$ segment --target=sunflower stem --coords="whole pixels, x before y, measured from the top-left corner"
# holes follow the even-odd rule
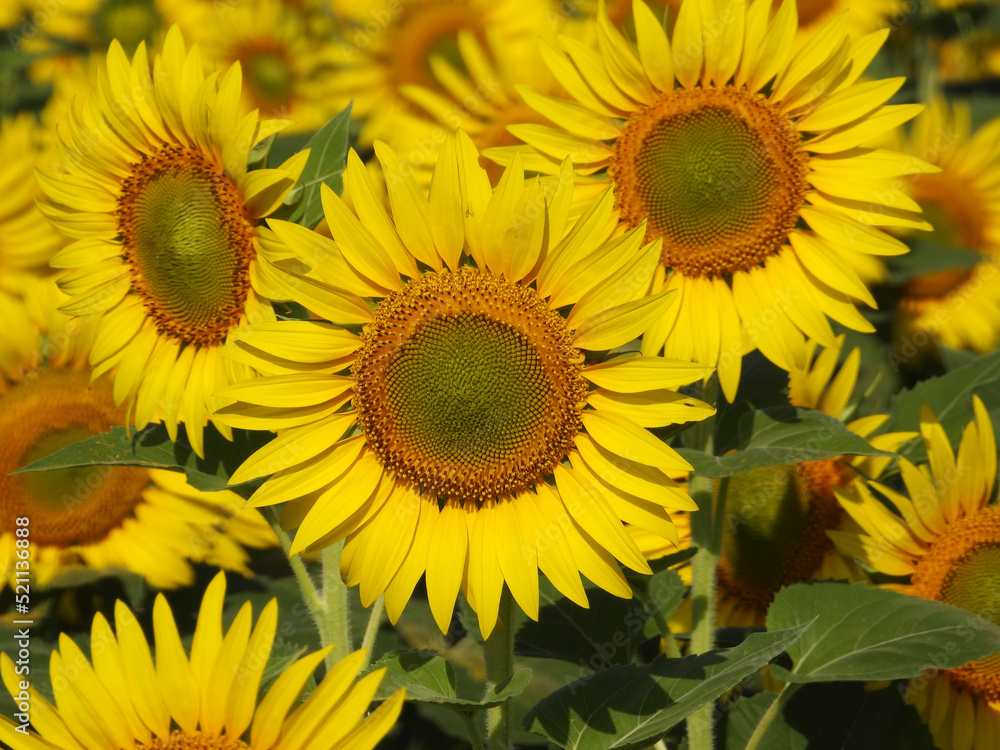
[[[321,645],[333,647],[326,659],[327,670],[331,669],[335,664],[352,652],[353,648],[350,625],[350,604],[347,586],[341,578],[340,569],[340,561],[345,541],[340,541],[323,549],[322,559],[323,600],[325,607],[325,616],[320,627]]]
[[[374,643],[383,618],[384,610],[384,595],[380,595],[377,600],[373,603],[370,613],[368,622],[362,641],[361,647],[365,652],[364,660],[362,669],[367,668],[372,659]]]
[[[713,502],[712,479],[696,474],[691,477],[689,491],[700,509],[691,515],[691,530],[692,542],[698,549],[692,560],[691,617],[692,626],[690,650],[694,654],[702,654],[714,648],[715,638],[717,564],[721,549],[723,522],[725,515],[725,493],[728,486],[728,478],[721,479],[719,497]],[[695,711],[686,721],[690,750],[714,750],[714,702]],[[700,423],[699,445],[695,446],[711,456],[714,451],[714,419]],[[717,377],[712,376],[700,397],[708,403],[715,404],[719,391]]]
[[[457,708],[453,709],[461,718],[466,728],[469,738],[473,750],[485,750],[482,736],[472,715]]]
[[[636,597],[642,602],[645,607],[646,611],[650,612],[660,634],[664,652],[670,658],[680,658],[681,654],[674,638],[667,619],[655,604],[646,596],[634,591]]]
[[[713,548],[714,534],[711,478],[693,474],[690,483],[690,493],[700,509],[691,516],[692,542],[699,548],[692,560],[691,614],[692,624],[690,647],[691,653],[700,654],[711,650],[714,645],[714,636],[717,552]],[[713,750],[713,722],[714,704],[710,703],[696,711],[687,719],[687,728],[690,750]]]
[[[486,688],[487,693],[509,678],[513,671],[514,626],[515,622],[515,603],[509,590],[505,587],[500,602],[498,619],[494,630],[486,640],[485,649],[486,671],[487,675]],[[511,719],[511,702],[506,700],[498,706],[486,710],[487,747],[491,750],[513,750],[513,729]]]
[[[767,730],[793,695],[796,693],[801,684],[785,683],[778,695],[761,718],[745,746],[745,750],[757,750]]]
[[[321,629],[321,622],[325,613],[325,607],[322,599],[300,555],[290,553],[291,545],[291,539],[286,531],[280,526],[280,515],[275,505],[261,508],[262,513],[273,530],[288,561],[301,592],[304,601],[317,628]]]

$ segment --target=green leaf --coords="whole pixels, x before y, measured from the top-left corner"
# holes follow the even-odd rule
[[[279,133],[273,133],[263,139],[254,146],[249,153],[247,167],[248,171],[266,168],[268,165],[268,157],[272,147]]]
[[[717,454],[721,455],[739,447],[739,423],[744,416],[758,410],[789,406],[786,389],[788,374],[756,351],[743,357],[742,372],[736,395],[732,403],[727,403],[724,397],[718,398],[716,405],[718,410],[713,419],[702,423],[714,421],[713,443]],[[683,444],[690,448],[701,449],[701,445],[693,444],[688,439],[698,425],[682,435]],[[696,395],[689,387],[691,394]]]
[[[649,665],[617,667],[590,675],[557,691],[537,705],[526,717],[526,725],[534,732],[564,748],[572,750],[595,750],[607,748],[638,748],[651,745],[666,732],[700,707],[712,701],[750,674],[758,670],[796,641],[810,625],[802,624],[787,630],[752,634],[740,645],[727,651],[714,651],[681,659],[658,657]]]
[[[632,663],[636,648],[644,640],[643,627],[648,615],[641,601],[637,599],[626,600],[616,597],[593,585],[586,585],[586,591],[590,605],[586,610],[560,594],[546,578],[539,578],[539,621],[524,618],[515,635],[515,653],[519,655],[561,659],[574,662],[591,670]]]
[[[647,636],[660,635],[659,629],[650,627],[656,624],[657,618],[661,621],[669,620],[683,600],[687,589],[676,570],[668,569],[659,572],[651,577],[647,577],[649,583],[641,590],[637,591],[637,595],[643,603],[647,611],[654,616],[646,625],[644,632]]]
[[[697,473],[716,478],[744,474],[762,468],[829,459],[842,455],[889,456],[893,454],[873,448],[867,441],[851,432],[840,421],[817,410],[789,406],[768,408],[744,414],[739,421],[739,447],[736,453],[724,456],[709,456],[702,452],[684,448],[677,449],[681,456],[691,463]]]
[[[171,442],[163,425],[151,425],[136,433],[125,427],[114,427],[108,432],[99,434],[65,447],[12,473],[71,468],[93,465],[120,465],[183,471],[189,483],[198,490],[213,491],[237,488],[227,486],[227,479],[250,454],[274,437],[269,433],[234,430],[234,441],[228,441],[212,427],[205,428],[204,437],[206,459],[198,458],[181,432],[176,443]]]
[[[949,372],[979,360],[979,355],[974,352],[960,349],[951,348],[939,343],[937,348],[946,371]]]
[[[406,700],[446,705],[465,710],[479,710],[496,706],[518,695],[528,686],[532,674],[530,669],[518,669],[506,680],[502,682],[481,699],[459,697],[456,693],[457,679],[452,665],[442,657],[430,651],[396,650],[386,654],[372,666],[372,670],[382,668],[387,670],[376,695],[376,699],[383,699],[402,687],[406,687]]]
[[[917,276],[945,271],[970,269],[983,261],[983,255],[973,250],[955,247],[928,239],[920,239],[909,242],[910,251],[906,254],[891,257],[888,262],[890,273],[888,282],[894,285],[902,285]]]
[[[298,203],[290,215],[289,220],[309,228],[314,228],[324,216],[321,201],[321,185],[325,184],[339,195],[343,190],[342,175],[346,165],[348,146],[348,130],[352,105],[350,103],[346,108],[326,123],[309,141],[310,154],[297,187],[301,187],[301,195]]]
[[[887,431],[910,431],[919,429],[919,416],[921,405],[927,404],[936,415],[953,445],[957,445],[965,426],[974,418],[972,395],[978,395],[991,412],[996,426],[1000,401],[1000,351],[982,357],[940,376],[923,381],[910,390],[901,392],[893,399],[890,412],[890,418],[884,428]],[[897,453],[917,463],[927,457],[922,440],[913,440],[902,446]],[[895,367],[900,363],[890,358],[890,364]]]
[[[787,587],[779,592],[769,609],[766,622],[769,629],[790,628],[812,623],[803,636],[788,650],[794,665],[790,671],[777,666],[771,667],[776,676],[788,682],[859,680],[877,681],[911,677],[931,668],[945,669],[954,668],[1000,650],[1000,627],[970,612],[942,603],[883,589],[871,588],[862,583],[811,582]]]
[[[904,702],[898,690],[889,688],[870,692],[862,683],[816,683],[803,686],[790,700],[781,713],[777,715],[763,737],[760,747],[770,750],[808,750],[812,748],[837,748],[841,750],[935,750],[928,728],[921,722],[915,709]],[[743,750],[764,713],[776,697],[776,693],[761,693],[749,698],[742,698],[728,705],[725,733],[725,750]]]

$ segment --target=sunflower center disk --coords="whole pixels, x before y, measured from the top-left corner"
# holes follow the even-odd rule
[[[975,613],[1000,626],[1000,577],[996,576],[1000,565],[1000,507],[990,506],[949,526],[944,536],[939,538],[920,562],[913,576],[913,585],[921,596],[938,600]],[[948,672],[950,679],[971,692],[993,702],[1000,701],[1000,654],[995,654]]]
[[[445,2],[438,0],[417,0],[403,4],[399,20],[395,22],[392,36],[385,53],[393,71],[393,79],[396,85],[405,84],[421,85],[436,90],[441,90],[428,62],[435,56],[443,57],[459,71],[465,71],[465,65],[458,46],[458,33],[466,28],[474,32],[481,43],[485,44],[483,18],[476,10],[461,3]]]
[[[726,517],[719,567],[719,583],[726,592],[763,613],[781,587],[813,577],[825,555],[833,547],[824,531],[837,527],[840,511],[830,488],[841,482],[839,466],[833,461],[760,469],[730,479],[727,496]]]
[[[157,321],[160,332],[188,344],[219,345],[242,316],[249,288],[249,267],[254,254],[254,236],[235,186],[220,168],[198,152],[182,147],[168,147],[146,157],[124,183],[118,210],[119,229],[123,239],[123,256],[131,271],[133,291],[141,295],[151,317]]]
[[[761,97],[727,88],[680,90],[665,96],[660,102],[630,117],[615,147],[608,174],[617,183],[618,203],[624,220],[635,226],[646,220],[649,237],[662,237],[664,264],[693,276],[713,276],[748,270],[779,250],[796,224],[806,191],[807,156],[792,125]]]
[[[269,51],[257,51],[246,57],[247,83],[261,102],[272,106],[286,103],[291,99],[293,83],[293,75],[288,63],[284,57],[277,52]]]
[[[354,370],[359,421],[370,443],[388,470],[438,496],[478,502],[523,491],[549,473],[567,454],[580,427],[579,407],[587,386],[580,374],[582,358],[572,346],[563,319],[531,290],[472,269],[452,273],[426,274],[377,305],[374,323],[366,328]]]
[[[944,246],[977,250],[984,244],[984,230],[983,219],[988,213],[975,190],[970,190],[967,185],[943,172],[938,174],[919,175],[920,180],[914,180],[914,197],[922,206],[925,219],[933,225],[934,229],[928,237]],[[943,299],[958,289],[971,278],[972,269],[955,268],[917,276],[908,282],[903,291],[903,306],[918,311],[925,301]]]
[[[156,30],[161,27],[161,19],[152,0],[105,0],[94,17],[93,24],[97,35],[101,42],[100,46],[106,47],[114,38],[120,42],[127,53],[132,54],[141,41],[149,41]]]
[[[248,750],[248,745],[240,739],[224,735],[220,736],[205,735],[199,732],[192,734],[186,734],[175,730],[169,737],[154,737],[150,744],[142,746],[143,750]]]
[[[8,474],[61,448],[123,423],[124,409],[115,408],[109,388],[99,383],[88,388],[88,374],[46,371],[24,384],[16,386],[0,397],[0,433],[6,436],[0,448],[0,528],[15,529],[15,519],[23,515],[31,518],[31,536],[35,543],[63,548],[100,541],[130,517],[149,481],[147,469],[127,467],[89,466],[12,475]]]

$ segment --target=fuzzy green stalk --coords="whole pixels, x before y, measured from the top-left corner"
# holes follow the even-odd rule
[[[361,670],[366,669],[370,664],[373,653],[374,643],[384,615],[384,595],[380,595],[373,604],[369,616],[369,620],[362,641],[361,648],[365,650],[364,662]]]
[[[486,681],[487,694],[505,681],[513,674],[514,660],[514,632],[516,605],[510,592],[505,586],[500,603],[497,623],[485,643]],[[487,747],[491,750],[513,750],[513,728],[511,718],[511,703],[509,699],[499,705],[486,711],[486,725]]]
[[[659,608],[649,597],[638,591],[633,591],[634,595],[644,604],[646,611],[651,613],[651,616],[656,625],[661,637],[661,641],[664,651],[669,658],[680,658],[681,654],[673,635],[668,621]]]
[[[328,671],[352,651],[352,647],[349,623],[349,602],[347,598],[347,588],[339,576],[339,560],[343,541],[323,551],[323,591],[318,589],[299,554],[290,554],[292,541],[287,532],[280,524],[280,514],[276,507],[271,506],[260,509],[273,530],[288,561],[300,590],[304,602],[317,629],[322,646],[334,645],[325,662]],[[329,580],[330,570],[336,578],[336,584]]]
[[[706,653],[715,647],[717,565],[721,550],[722,526],[725,513],[725,491],[728,486],[728,479],[722,479],[719,496],[713,503],[713,486],[710,477],[692,474],[688,490],[699,510],[691,514],[691,540],[697,551],[692,559],[691,614],[691,631],[690,652],[694,654]],[[695,711],[686,721],[690,750],[714,750],[713,729],[714,701]],[[713,431],[715,418],[698,423],[692,431],[693,446],[711,456],[714,451]],[[719,389],[717,377],[713,376],[706,385],[700,397],[711,405],[716,401]]]
[[[348,594],[348,588],[340,576],[340,562],[344,541],[342,540],[322,550],[322,567],[323,599],[325,607],[325,615],[323,623],[320,627],[321,646],[333,646],[326,660],[327,670],[353,651],[350,623],[350,602]]]

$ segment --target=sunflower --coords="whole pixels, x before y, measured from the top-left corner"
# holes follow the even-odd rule
[[[847,15],[838,16],[793,53],[797,14],[795,2],[787,0],[770,21],[771,0],[759,0],[747,9],[741,2],[726,3],[724,12],[709,0],[687,0],[680,10],[671,43],[649,7],[635,0],[638,52],[600,11],[597,21],[599,51],[562,36],[558,48],[542,44],[547,64],[575,101],[536,95],[530,105],[561,127],[516,124],[509,130],[529,145],[533,164],[543,160],[552,172],[568,157],[581,175],[607,170],[623,225],[630,228],[646,222],[648,236],[664,240],[662,265],[670,271],[662,286],[679,294],[669,313],[643,338],[644,353],[665,348],[666,355],[718,367],[723,391],[731,400],[738,384],[742,355],[756,348],[784,370],[804,366],[807,336],[828,347],[835,341],[828,317],[858,331],[874,330],[855,308],[855,300],[874,306],[874,298],[847,260],[852,253],[881,255],[905,253],[906,247],[874,226],[900,225],[930,228],[917,214],[918,204],[891,188],[891,177],[937,169],[903,153],[858,147],[920,112],[920,105],[882,106],[900,87],[904,79],[855,83],[888,34],[888,29],[851,42],[846,35]],[[492,148],[485,155],[507,164],[512,153]]]
[[[117,40],[131,55],[142,41],[158,48],[166,29],[180,6],[201,4],[200,0],[61,0],[53,12],[53,4],[47,0],[30,0],[41,33],[26,35],[19,40],[20,50],[40,57],[30,65],[29,72],[35,81],[53,82],[77,63],[76,55],[67,51],[67,46],[86,51],[105,51],[113,40]]]
[[[835,489],[849,485],[857,476],[878,477],[892,459],[886,457],[842,456],[830,459],[762,469],[729,478],[722,548],[718,565],[717,626],[763,627],[768,607],[781,587],[812,579],[863,581],[864,573],[850,559],[838,553],[826,533],[830,530],[855,529],[835,498]],[[807,367],[789,372],[789,402],[795,406],[816,409],[841,420],[850,412],[849,402],[856,385],[860,363],[860,350],[852,350],[838,369],[844,338],[840,335],[832,348],[823,349],[813,360],[817,347],[810,341]],[[865,439],[876,449],[892,452],[917,433],[902,432],[873,435],[889,418],[885,415],[876,415],[847,422],[847,429]],[[681,549],[690,547],[690,518],[681,512],[674,517]],[[647,535],[638,541],[650,559],[670,552],[664,544]],[[686,632],[690,626],[690,603],[688,599],[673,617],[678,632]],[[683,582],[690,585],[691,570],[689,564],[679,569]]]
[[[273,321],[271,278],[280,273],[270,262],[277,259],[259,222],[282,202],[302,172],[308,152],[298,153],[277,169],[246,170],[250,147],[288,123],[280,120],[258,120],[257,112],[239,116],[241,77],[239,64],[205,77],[197,47],[187,52],[177,27],[171,27],[162,55],[155,56],[152,75],[143,43],[130,63],[119,43],[113,41],[90,98],[66,119],[68,144],[60,150],[60,169],[38,174],[47,198],[39,203],[41,211],[60,231],[77,240],[54,257],[53,266],[76,269],[61,276],[60,285],[74,298],[62,309],[72,315],[98,316],[99,324],[91,361],[100,373],[116,366],[115,402],[133,397],[137,427],[162,417],[173,440],[182,421],[196,454],[203,455],[202,431],[210,411],[220,405],[213,394],[222,387],[253,375],[247,367],[222,360],[217,352],[233,329],[249,320]]]
[[[546,69],[534,46],[514,51],[487,31],[488,45],[484,47],[473,31],[464,29],[457,33],[457,44],[460,60],[457,66],[440,56],[432,58],[435,83],[433,87],[416,84],[400,85],[400,94],[412,103],[412,112],[406,112],[397,119],[397,126],[385,136],[385,141],[408,163],[419,185],[428,186],[434,162],[445,138],[460,129],[466,132],[480,151],[489,148],[515,145],[518,141],[507,130],[508,125],[521,122],[552,123],[539,115],[525,103],[520,91],[525,84],[531,87],[529,96],[540,90],[552,96],[563,91]],[[496,163],[484,158],[482,162],[495,186],[503,170]],[[482,92],[480,96],[467,96],[470,91]],[[530,170],[532,165],[525,162],[525,167]]]
[[[245,501],[233,492],[201,492],[188,485],[180,473],[134,467],[96,466],[10,475],[13,471],[70,444],[124,423],[125,409],[115,406],[108,377],[101,377],[88,386],[91,373],[86,363],[94,338],[94,326],[71,320],[57,311],[57,305],[66,299],[53,282],[21,279],[22,296],[0,293],[0,306],[5,324],[0,336],[0,588],[15,575],[17,518],[29,518],[33,581],[44,586],[62,572],[81,566],[96,570],[123,569],[142,575],[150,584],[163,588],[188,585],[195,579],[191,562],[204,562],[251,575],[246,548],[276,545],[274,534],[258,511],[244,508]]]
[[[908,146],[910,152],[940,167],[940,173],[913,176],[908,189],[935,227],[931,239],[947,247],[972,250],[984,256],[982,261],[971,267],[950,269],[914,277],[902,288],[899,303],[901,330],[912,339],[920,332],[952,348],[969,348],[981,353],[992,351],[1000,342],[1000,118],[995,118],[970,135],[970,113],[967,104],[956,102],[951,108],[943,98],[937,98],[915,122]]]
[[[0,120],[0,153],[5,154],[5,164],[0,173],[0,189],[5,200],[0,207],[0,289],[16,289],[18,277],[24,273],[35,274],[47,271],[48,262],[67,241],[47,223],[38,211],[34,201],[41,191],[33,170],[43,164],[50,152],[45,149],[45,133],[31,113],[22,113],[13,118]]]
[[[858,37],[885,27],[892,14],[906,7],[903,0],[796,0],[798,19],[798,36],[805,39],[815,33],[826,23],[844,11],[851,13],[847,31],[853,37]],[[633,28],[632,0],[607,0],[607,11],[609,18],[614,25],[621,29]],[[651,0],[649,4],[658,17],[665,17],[671,24],[681,8],[682,0]],[[774,10],[780,5],[778,0],[773,1]],[[596,8],[597,2],[587,4],[592,8]]]
[[[226,632],[222,617],[226,579],[220,572],[207,588],[198,615],[189,655],[185,652],[172,611],[163,594],[157,596],[153,610],[155,659],[136,616],[119,600],[115,607],[115,634],[102,614],[95,615],[91,635],[91,661],[65,633],[52,653],[50,672],[55,698],[52,704],[33,687],[27,688],[31,717],[37,733],[22,734],[8,718],[0,719],[0,738],[13,750],[78,750],[82,748],[125,748],[225,750],[371,750],[393,725],[403,705],[402,688],[365,716],[386,670],[376,670],[354,682],[365,660],[363,649],[347,656],[331,669],[302,703],[299,695],[330,648],[298,658],[286,666],[259,702],[257,695],[275,639],[278,620],[277,600],[269,601],[253,626],[251,604],[245,603]],[[0,658],[3,682],[12,697],[21,691],[12,660],[4,653]]]
[[[940,58],[939,71],[942,81],[949,83],[978,81],[982,79],[1000,77],[1000,35],[994,29],[973,27],[967,32],[957,37],[938,41],[937,52]]]
[[[348,585],[358,585],[365,607],[385,591],[387,612],[395,622],[424,572],[431,607],[438,625],[446,631],[460,587],[478,615],[484,636],[494,629],[504,583],[527,615],[538,618],[538,569],[573,601],[587,605],[579,573],[614,594],[628,598],[631,592],[614,558],[637,571],[650,572],[619,518],[673,537],[668,509],[694,509],[691,500],[663,471],[691,467],[647,429],[707,418],[714,409],[668,389],[709,375],[706,367],[627,352],[603,361],[602,353],[630,343],[670,305],[671,292],[646,295],[659,252],[659,242],[644,244],[642,227],[605,242],[614,226],[608,190],[569,228],[566,219],[574,186],[569,163],[557,182],[524,181],[522,165],[516,160],[494,190],[467,134],[444,143],[428,199],[395,153],[376,141],[393,215],[386,213],[358,156],[351,150],[346,171],[357,214],[330,190],[323,191],[325,214],[336,243],[291,223],[271,222],[272,229],[327,282],[298,286],[298,302],[331,322],[301,321],[247,327],[228,348],[230,355],[271,376],[225,390],[237,403],[217,413],[232,426],[277,430],[278,437],[247,460],[231,481],[273,474],[250,499],[253,506],[287,502],[282,523],[296,530],[293,553],[346,539],[340,569]]]
[[[330,0],[332,11],[350,24],[342,33],[336,52],[340,69],[337,77],[338,105],[342,106],[352,99],[354,116],[366,118],[358,142],[368,146],[374,139],[391,137],[399,116],[407,112],[410,105],[400,96],[401,87],[408,85],[423,86],[444,96],[449,92],[437,82],[444,79],[455,85],[453,70],[444,61],[463,62],[457,46],[458,33],[465,29],[475,36],[485,49],[488,35],[508,50],[513,59],[530,52],[537,36],[550,22],[548,15],[554,7],[552,0]],[[478,87],[463,92],[462,99],[488,102],[492,95],[492,82],[487,79],[477,82]]]
[[[206,58],[217,64],[229,64],[239,61],[245,73],[243,100],[247,110],[257,108],[263,115],[288,118],[294,122],[287,131],[317,131],[333,114],[328,102],[335,95],[331,86],[334,74],[333,46],[328,41],[312,39],[307,33],[309,16],[281,0],[247,0],[236,5],[227,13],[213,14],[210,22],[201,27],[195,40],[200,42]]]
[[[838,492],[841,503],[863,531],[859,533],[830,533],[839,550],[890,576],[909,576],[909,583],[891,586],[905,593],[958,606],[1000,625],[998,570],[1000,543],[1000,506],[990,503],[997,471],[997,454],[991,418],[978,397],[973,397],[975,418],[963,432],[957,458],[943,429],[927,406],[921,409],[920,426],[930,463],[918,467],[901,457],[900,462],[906,495],[879,483],[857,480],[848,492]],[[996,749],[1000,731],[1000,652],[957,668],[912,679],[905,695],[929,727],[937,747],[947,750]],[[873,493],[875,489],[899,511],[895,514]]]

